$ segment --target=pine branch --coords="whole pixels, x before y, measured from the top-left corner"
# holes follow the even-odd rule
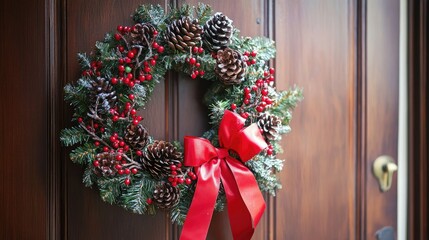
[[[83,143],[89,140],[89,137],[81,128],[77,127],[70,127],[72,128],[67,128],[62,130],[60,136],[60,140],[64,146],[71,146],[79,143]]]
[[[147,204],[146,200],[151,197],[156,185],[156,181],[150,180],[148,177],[144,177],[137,180],[133,181],[133,183],[127,188],[125,193],[121,197],[121,201],[124,207],[136,213],[142,214],[146,212],[148,208],[148,204]]]
[[[86,187],[92,187],[92,186],[96,181],[96,177],[94,173],[92,165],[88,165],[85,169],[84,174],[83,172],[83,177],[82,181]]]
[[[116,176],[111,178],[107,178],[103,177],[98,179],[97,183],[100,191],[100,195],[103,200],[103,201],[107,202],[111,204],[117,203],[117,199],[121,194],[123,189],[122,186],[124,185],[124,181],[126,177],[127,176]]]
[[[78,163],[79,164],[90,164],[95,159],[96,151],[96,147],[92,144],[87,142],[87,143],[84,144],[71,151],[70,155],[70,159],[74,162]]]

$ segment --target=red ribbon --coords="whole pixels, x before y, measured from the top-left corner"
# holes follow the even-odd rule
[[[235,240],[248,240],[252,237],[254,230],[260,219],[265,209],[265,203],[262,195],[259,189],[257,182],[252,173],[243,163],[251,159],[263,149],[267,147],[267,144],[263,138],[257,125],[253,124],[248,127],[243,129],[245,121],[242,117],[230,111],[225,111],[224,115],[221,121],[218,133],[220,148],[215,148],[207,139],[194,137],[186,136],[184,140],[184,165],[196,167],[198,181],[192,202],[183,227],[180,240],[201,240],[206,239],[221,181],[225,190],[228,207],[228,212],[232,233]],[[229,155],[229,150],[235,151],[243,162],[239,161]]]

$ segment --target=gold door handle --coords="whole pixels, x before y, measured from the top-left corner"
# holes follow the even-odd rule
[[[392,157],[384,155],[379,157],[374,161],[373,166],[373,173],[374,175],[378,180],[380,188],[381,191],[384,192],[388,191],[391,187],[393,174],[398,168],[394,161]]]

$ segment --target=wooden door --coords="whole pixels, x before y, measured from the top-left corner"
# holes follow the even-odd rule
[[[232,19],[243,35],[251,36],[264,35],[277,41],[277,59],[272,63],[276,68],[276,84],[280,90],[296,84],[304,88],[305,99],[294,112],[292,131],[284,140],[286,165],[280,176],[284,187],[275,198],[266,196],[267,208],[253,239],[375,239],[375,232],[386,225],[396,229],[396,174],[391,191],[381,193],[371,171],[372,163],[379,155],[397,156],[399,33],[399,0],[368,1],[364,0],[295,1],[253,0],[206,0],[215,10],[223,12]],[[148,3],[177,6],[184,3],[197,4],[195,0],[131,0],[127,1],[93,0],[35,1],[34,6],[23,5],[25,1],[17,0],[12,3],[2,3],[1,26],[6,32],[5,44],[1,45],[1,102],[2,116],[0,120],[2,149],[0,175],[5,179],[22,187],[20,192],[14,185],[3,184],[0,207],[2,212],[0,225],[7,228],[0,235],[1,239],[133,239],[177,239],[181,230],[171,225],[167,215],[140,216],[103,202],[95,189],[86,188],[81,184],[82,168],[70,162],[67,156],[67,149],[61,149],[57,142],[59,129],[69,125],[70,111],[62,100],[62,86],[78,78],[79,73],[76,52],[90,52],[94,43],[118,25],[130,23],[129,16],[139,4]],[[180,140],[185,135],[200,135],[206,127],[207,113],[201,102],[203,84],[171,72],[157,88],[144,114],[144,123],[157,139]],[[214,215],[208,239],[231,239],[226,213]],[[22,139],[34,143],[25,149],[33,154],[29,160],[19,146]],[[22,26],[26,26],[24,37],[15,39],[11,37]],[[14,17],[20,14],[26,14],[28,21]],[[22,125],[24,119],[31,120],[32,125]],[[26,71],[31,71],[32,80],[28,81]],[[9,103],[17,95],[23,99]],[[8,171],[12,168],[19,168],[22,172]],[[16,80],[5,82],[13,76]],[[30,206],[25,199],[32,199]]]

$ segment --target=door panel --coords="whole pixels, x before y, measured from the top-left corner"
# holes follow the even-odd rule
[[[397,37],[399,27],[398,16],[398,1],[384,1],[367,3],[363,0],[301,1],[217,1],[212,0],[204,2],[230,17],[243,36],[267,35],[277,41],[277,58],[273,63],[276,68],[276,84],[280,90],[296,84],[304,89],[305,99],[295,111],[292,126],[293,131],[284,140],[285,153],[279,157],[286,158],[285,168],[279,175],[284,187],[276,198],[266,197],[268,207],[253,239],[372,239],[376,230],[387,225],[396,227],[396,179],[390,192],[381,194],[371,172],[371,163],[379,155],[388,154],[396,158],[397,122],[397,93],[397,80],[398,48]],[[65,220],[63,228],[68,239],[122,239],[143,236],[147,239],[176,239],[179,235],[178,229],[171,225],[167,215],[147,216],[136,215],[102,202],[96,190],[85,188],[81,183],[82,168],[67,161],[65,168]],[[159,139],[180,140],[186,135],[201,135],[207,128],[207,111],[201,100],[205,87],[203,82],[170,72],[164,82],[158,85],[148,106],[142,113],[145,118],[143,122],[153,136]],[[95,41],[102,39],[105,32],[113,31],[118,24],[131,24],[129,15],[141,3],[179,4],[186,3],[194,5],[198,2],[193,0],[169,1],[78,1],[66,1],[61,11],[65,21],[64,37],[65,73],[67,82],[75,81],[79,75],[76,52],[90,52]],[[214,216],[208,239],[232,239],[226,212]]]
[[[396,162],[398,147],[398,140],[399,70],[399,0],[386,0],[382,1],[367,1],[367,75],[366,83],[367,87],[366,100],[366,130],[366,137],[365,141],[367,152],[363,159],[366,164],[366,206],[365,217],[366,221],[366,239],[371,239],[376,231],[386,226],[392,226],[395,231],[397,230],[397,185],[396,172],[394,176],[391,189],[387,192],[380,192],[377,181],[372,174],[372,164],[376,158],[382,155],[390,155]]]
[[[143,216],[130,213],[117,206],[112,206],[102,201],[97,190],[84,187],[81,180],[83,169],[79,166],[67,160],[66,170],[67,174],[66,184],[66,236],[70,239],[121,239],[144,236],[148,239],[166,239],[169,234],[170,226],[168,216],[161,213],[155,216]],[[66,16],[66,43],[67,57],[66,70],[67,82],[74,82],[79,76],[79,68],[76,57],[78,52],[90,52],[96,41],[103,39],[105,33],[115,31],[117,25],[122,24],[126,25],[132,23],[130,15],[143,1],[94,1],[75,0],[67,1],[63,12]],[[158,85],[149,104],[143,114],[144,122],[153,137],[165,140],[167,131],[166,127],[167,117],[165,109],[167,108],[165,93],[165,82]],[[163,5],[165,1],[144,1],[148,3],[159,4]]]
[[[354,1],[276,1],[275,10],[275,39],[277,43],[276,76],[278,88],[284,89],[295,84],[304,88],[304,100],[293,113],[292,132],[284,139],[285,153],[281,156],[287,160],[281,178],[284,188],[278,194],[276,201],[276,239],[355,239],[356,181],[356,106],[356,32],[354,31],[356,6]]]

